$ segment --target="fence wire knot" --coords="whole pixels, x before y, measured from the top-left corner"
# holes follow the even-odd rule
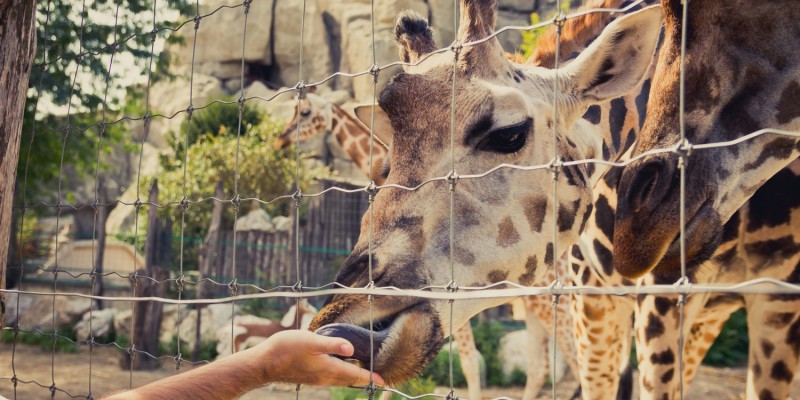
[[[295,207],[299,207],[300,202],[303,196],[302,190],[298,188],[298,190],[293,193],[291,197],[294,201],[295,205]]]
[[[562,10],[559,10],[558,14],[554,17],[553,22],[553,23],[557,28],[560,31],[566,23],[567,19],[566,15],[564,14]]]
[[[244,9],[244,13],[247,14],[249,13],[250,8],[252,1],[253,0],[245,0],[243,3]]]
[[[370,67],[369,74],[373,76],[373,81],[377,83],[378,79],[381,69],[379,65],[375,64],[374,64]]]
[[[199,29],[200,23],[200,22],[202,18],[198,13],[194,18],[193,20],[194,22],[194,29],[195,31]]]
[[[176,366],[176,370],[180,370],[182,362],[182,354],[180,351],[173,357],[173,361],[174,361]]]
[[[445,179],[449,183],[450,189],[451,192],[455,191],[455,189],[459,179],[459,175],[456,170],[451,170],[448,174]]]
[[[139,273],[140,272],[136,271],[129,276],[129,280],[131,281],[131,284],[135,289],[138,285]]]
[[[175,282],[176,282],[177,288],[178,291],[181,292],[184,290],[184,284],[185,276],[182,274],[178,276]]]
[[[291,288],[293,292],[302,292],[303,290],[303,285],[301,280],[299,280],[294,284],[293,284]]]
[[[237,212],[240,210],[241,200],[240,195],[237,193],[230,201],[230,202],[233,206],[235,211]]]
[[[237,296],[238,290],[238,281],[235,277],[228,285],[230,292],[232,297]]]
[[[364,190],[368,194],[369,198],[369,202],[372,203],[373,200],[379,189],[378,188],[377,184],[373,181],[371,181],[369,185],[366,186]]]
[[[454,59],[456,62],[459,58],[460,53],[463,48],[463,43],[459,41],[456,40],[451,44],[450,49],[454,54]]]
[[[563,162],[561,158],[557,157],[553,159],[547,164],[547,169],[551,172],[554,180],[557,180],[558,176],[560,172],[563,167]]]
[[[298,94],[298,100],[302,100],[306,98],[306,96],[308,89],[304,81],[301,80],[295,85],[294,90],[296,90]]]
[[[449,393],[446,395],[445,399],[448,400],[459,400],[459,398],[456,394],[454,389],[451,389]]]
[[[551,282],[548,286],[548,293],[552,295],[557,299],[557,297],[561,295],[563,292],[563,282],[559,279],[555,279],[555,280]]]
[[[48,388],[51,393],[51,396],[55,396],[55,392],[57,391],[57,386],[56,388],[55,382],[48,387]]]

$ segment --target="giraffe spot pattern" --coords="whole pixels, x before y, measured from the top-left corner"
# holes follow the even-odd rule
[[[541,232],[546,213],[547,199],[543,196],[528,196],[523,202],[523,209],[530,226],[530,229],[534,232]]]
[[[557,224],[560,232],[564,232],[570,230],[574,226],[576,214],[578,209],[580,205],[580,199],[578,199],[567,205],[561,204],[558,210],[557,220]]]
[[[509,215],[502,220],[498,226],[498,235],[496,241],[497,245],[504,248],[511,246],[519,242],[520,236],[514,225],[514,223]]]
[[[771,378],[777,381],[783,381],[787,383],[791,383],[793,379],[794,375],[793,373],[783,360],[774,363],[770,375]]]
[[[508,271],[495,270],[491,270],[493,271],[490,271],[487,277],[490,283],[495,283],[503,281],[507,279],[508,275]]]
[[[665,332],[665,327],[662,321],[655,314],[651,312],[649,313],[645,331],[645,335],[646,343],[653,339],[662,336]]]
[[[527,286],[532,284],[534,281],[538,264],[536,256],[535,255],[528,258],[525,265],[525,272],[520,277],[520,283]]]
[[[661,378],[661,382],[665,384],[669,383],[673,378],[674,376],[674,368],[670,368],[670,369],[663,374],[662,374]]]
[[[794,81],[785,87],[778,102],[776,109],[777,109],[776,119],[778,123],[785,124],[800,116],[800,83]]]
[[[774,344],[771,343],[765,340],[762,340],[761,344],[761,348],[763,353],[766,358],[770,358],[775,348]]]
[[[654,364],[662,364],[660,365],[669,364],[673,364],[675,361],[675,357],[674,353],[671,348],[659,353],[658,352],[651,354],[651,362]]]
[[[665,316],[669,310],[672,306],[672,301],[664,297],[656,297],[654,300],[654,304],[656,309],[661,316]]]

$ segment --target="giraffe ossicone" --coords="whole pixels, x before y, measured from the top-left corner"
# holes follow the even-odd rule
[[[453,169],[450,160],[450,117],[454,70],[456,123],[453,129],[455,170],[462,175],[487,171],[500,164],[533,165],[548,164],[554,145],[563,160],[576,160],[602,153],[602,138],[592,137],[575,125],[589,106],[622,96],[637,87],[650,66],[661,24],[662,12],[657,6],[624,16],[611,23],[593,44],[564,68],[556,70],[509,63],[495,37],[462,49],[454,67],[452,54],[426,55],[435,47],[424,19],[406,13],[398,22],[396,31],[402,59],[415,64],[393,78],[382,91],[373,129],[383,137],[391,136],[390,159],[387,183],[413,187],[433,177],[445,176]],[[559,257],[551,241],[553,229],[558,229],[559,253],[575,242],[591,206],[591,187],[599,175],[582,166],[564,168],[558,183],[558,218],[553,218],[552,182],[546,171],[532,172],[501,169],[480,179],[460,179],[455,195],[454,277],[450,275],[449,188],[446,182],[435,181],[411,191],[385,187],[374,197],[373,213],[365,215],[360,239],[336,277],[337,283],[351,287],[364,287],[368,282],[369,215],[374,215],[371,248],[374,284],[410,289],[456,281],[465,286],[478,286],[508,280],[529,284]],[[370,305],[382,340],[376,344],[374,367],[389,383],[400,382],[418,373],[437,354],[446,334],[483,309],[509,301],[505,298],[455,301],[451,326],[450,303],[414,297],[375,297]],[[364,296],[335,295],[313,320],[312,329],[335,323],[353,327],[343,334],[358,337],[369,323],[369,304]],[[459,41],[465,43],[486,38],[494,29],[497,4],[493,1],[462,1]],[[553,114],[553,103],[560,105],[558,119]]]

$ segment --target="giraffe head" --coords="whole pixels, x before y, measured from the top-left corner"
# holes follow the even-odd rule
[[[685,138],[694,145],[734,140],[764,128],[800,131],[800,40],[800,3],[792,0],[761,2],[706,0],[689,2],[685,67]],[[688,154],[686,170],[685,210],[687,267],[691,268],[708,259],[719,244],[724,224],[767,179],[799,156],[800,146],[798,138],[768,134],[735,145],[714,149],[694,149]],[[677,154],[665,153],[645,157],[634,162],[623,170],[619,183],[614,238],[614,266],[624,276],[637,277],[651,271],[665,277],[676,277],[680,271],[680,172]],[[666,30],[655,73],[645,121],[633,156],[656,149],[673,148],[680,142],[679,91],[681,67],[681,33],[682,5],[679,0],[662,0],[666,21]]]
[[[333,121],[333,105],[321,96],[315,94],[315,88],[311,87],[306,95],[304,99],[300,100],[298,106],[295,110],[295,114],[283,133],[277,138],[273,145],[275,149],[281,149],[286,147],[295,142],[298,138],[299,132],[299,140],[303,141],[331,130]]]
[[[413,289],[450,283],[450,184],[443,180],[425,181],[451,173],[451,95],[455,86],[455,120],[452,149],[455,169],[460,176],[484,172],[504,163],[520,165],[548,164],[553,157],[554,145],[563,160],[585,159],[600,154],[600,138],[587,135],[578,119],[590,105],[618,97],[637,86],[650,65],[660,27],[661,10],[652,8],[622,17],[609,25],[599,38],[569,65],[558,70],[509,63],[496,39],[489,37],[494,29],[496,6],[495,1],[462,1],[458,42],[485,41],[461,49],[455,64],[453,53],[430,54],[436,47],[426,21],[414,14],[401,14],[395,28],[401,59],[412,64],[385,86],[374,110],[374,131],[391,140],[387,184],[374,198],[373,212],[363,216],[361,238],[337,275],[336,282],[349,287],[368,286],[369,237],[372,241],[373,284]],[[455,185],[453,231],[453,279],[459,286],[477,286],[507,280],[530,284],[558,258],[551,241],[553,229],[557,229],[560,250],[575,242],[590,207],[590,181],[585,166],[563,168],[558,183],[559,212],[553,218],[552,178],[547,170],[528,172],[502,168],[479,179],[460,179]],[[371,302],[375,324],[374,368],[390,383],[400,382],[418,373],[436,354],[450,330],[462,326],[473,314],[509,299],[487,299],[454,302],[452,316],[449,302],[407,297],[376,297]],[[369,304],[365,295],[335,295],[311,323],[323,333],[347,337],[356,347],[369,349]],[[559,118],[553,116],[553,101],[558,102]],[[368,350],[358,359],[368,364]],[[413,190],[398,189],[394,185],[417,188]],[[556,82],[561,92],[553,92]]]

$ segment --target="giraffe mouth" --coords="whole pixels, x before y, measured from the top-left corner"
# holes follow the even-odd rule
[[[699,205],[693,212],[686,216],[685,237],[685,248],[686,268],[691,268],[709,259],[715,249],[720,237],[721,227],[718,214],[713,208],[713,197],[709,196],[706,200]],[[681,240],[681,232],[679,227],[676,233],[659,263],[653,270],[654,274],[665,277],[674,277],[682,271]]]
[[[376,359],[381,349],[388,338],[392,323],[397,319],[397,313],[394,316],[377,321],[372,324],[372,330],[369,326],[363,327],[364,326],[342,323],[335,323],[327,325],[317,329],[315,333],[325,336],[343,338],[349,341],[354,347],[354,353],[351,357],[335,356],[347,361],[356,362],[363,366],[368,368]]]
[[[443,331],[437,314],[430,302],[415,302],[398,309],[398,298],[386,298],[374,300],[373,306],[376,317],[370,333],[369,324],[369,308],[364,303],[350,304],[353,308],[344,310],[334,302],[323,308],[312,323],[312,328],[318,334],[331,337],[339,337],[348,340],[354,346],[354,354],[349,357],[339,357],[366,369],[371,369],[381,375],[389,385],[401,383],[418,374],[436,355],[444,342]],[[394,311],[386,313],[385,309]]]

